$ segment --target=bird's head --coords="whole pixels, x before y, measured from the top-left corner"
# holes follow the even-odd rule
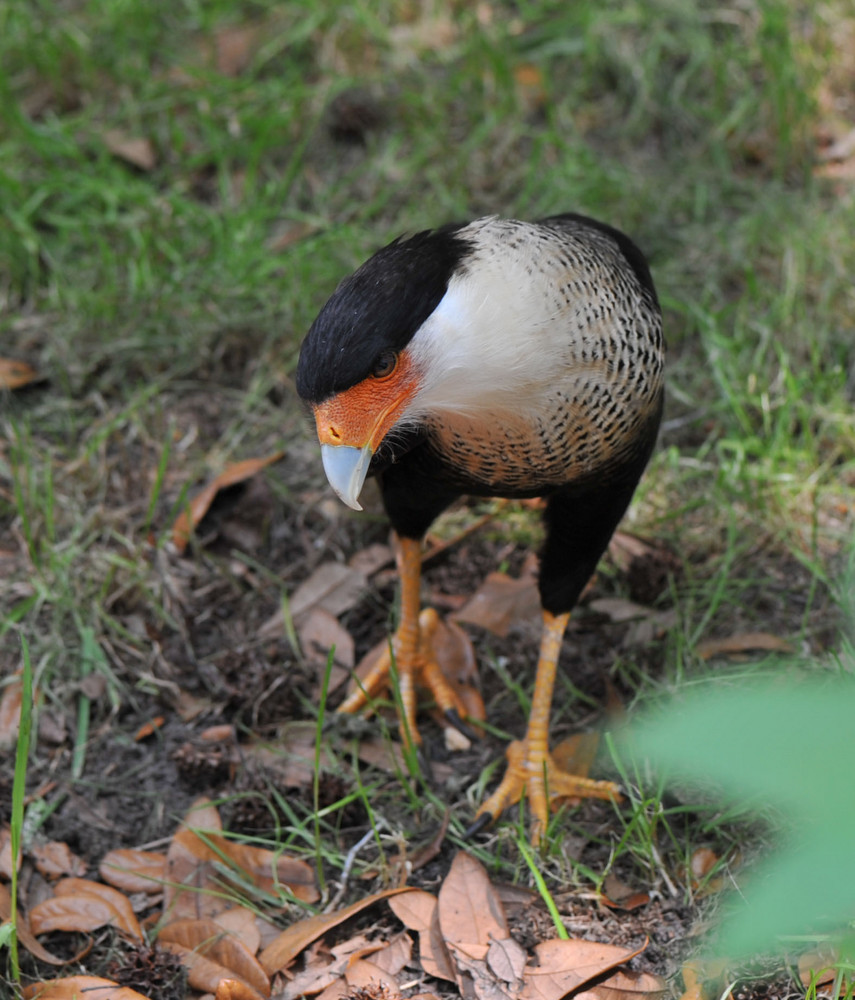
[[[362,509],[357,501],[373,456],[390,431],[415,415],[418,397],[425,387],[427,361],[413,341],[440,304],[454,275],[460,274],[471,246],[459,233],[462,227],[454,225],[395,241],[378,252],[340,284],[311,327],[302,345],[296,376],[298,393],[312,408],[327,478],[341,500],[354,509]]]

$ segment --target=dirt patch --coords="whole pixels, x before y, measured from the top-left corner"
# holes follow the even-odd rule
[[[315,717],[321,674],[294,649],[284,628],[269,628],[289,594],[323,562],[342,562],[372,543],[388,543],[388,528],[375,498],[361,518],[345,513],[322,484],[315,448],[297,433],[284,463],[220,496],[184,556],[162,544],[142,549],[149,564],[145,587],[119,584],[107,599],[113,628],[104,642],[116,683],[71,687],[42,708],[28,786],[48,807],[37,838],[65,841],[96,878],[98,862],[110,848],[163,845],[200,794],[219,801],[226,828],[236,834],[275,839],[294,817],[313,817],[316,791],[308,782],[283,783],[282,770],[251,749],[262,739],[276,746],[285,725]],[[572,934],[629,946],[650,939],[633,967],[672,977],[695,946],[696,907],[689,906],[677,875],[670,890],[659,873],[627,858],[614,865],[610,853],[625,832],[612,806],[590,801],[564,813],[545,871]],[[443,818],[425,791],[450,808],[460,830],[467,825],[483,792],[472,792],[481,774],[505,752],[505,739],[489,734],[461,753],[447,750],[439,725],[427,716],[422,723],[421,778],[403,795],[401,777],[357,762],[357,743],[383,733],[386,722],[328,716],[323,734],[335,760],[320,776],[318,802],[338,857],[343,857],[380,817],[383,834],[413,854],[431,841]],[[642,645],[625,646],[631,627],[589,606],[602,597],[634,596],[631,575],[608,561],[571,623],[563,647],[551,740],[599,722],[608,700],[637,698],[639,677],[655,686],[663,677],[666,650],[661,635]],[[481,684],[491,726],[516,738],[524,731],[525,713],[507,680],[530,688],[540,628],[538,615],[515,626],[505,638],[469,626],[479,659]],[[512,575],[519,573],[531,546],[508,538],[500,518],[427,563],[423,591],[444,613],[454,609],[499,565]],[[340,616],[355,641],[357,659],[389,632],[397,584],[389,567],[372,577],[361,599]],[[609,869],[651,898],[632,912],[604,908],[583,872],[601,873]],[[130,510],[135,497],[147,493],[139,474],[124,474],[148,458],[121,452],[110,474],[112,507]],[[210,400],[195,411],[186,399],[175,415],[181,434],[197,433],[201,443],[216,441],[225,416]],[[527,947],[553,934],[547,911],[537,904],[512,918],[514,933]],[[452,835],[432,862],[412,873],[410,884],[436,889],[461,841]],[[783,579],[793,593],[789,568],[748,595],[754,609],[781,614]],[[488,834],[485,843],[525,882],[511,833]],[[72,762],[79,754],[77,705],[85,693],[91,711],[82,774],[72,780]],[[0,820],[8,819],[13,756],[0,756]],[[357,858],[365,870],[383,872],[388,859],[370,843]],[[659,611],[668,611],[668,589],[649,590],[659,571],[657,567],[640,578]],[[163,498],[161,516],[170,510],[187,474],[176,469]],[[369,893],[385,882],[381,875],[350,881],[348,898]],[[663,834],[658,843],[666,867],[680,864],[676,848]],[[105,970],[121,944],[107,934],[99,941]],[[234,726],[234,739],[210,739],[211,727]],[[39,876],[27,868],[28,889],[37,899]],[[615,669],[616,660],[631,661],[635,672]],[[325,875],[334,884],[341,871],[332,863]],[[366,789],[367,803],[354,793],[359,784]],[[787,995],[772,985],[768,997]]]

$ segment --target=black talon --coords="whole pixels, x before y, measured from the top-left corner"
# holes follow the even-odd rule
[[[481,813],[475,820],[466,830],[463,835],[464,839],[468,840],[482,832],[494,821],[494,817],[488,813]]]
[[[474,741],[479,738],[476,732],[462,720],[456,708],[449,708],[444,713],[446,720],[459,732],[468,739]]]

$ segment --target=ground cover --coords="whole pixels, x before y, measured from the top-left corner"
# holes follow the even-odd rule
[[[228,832],[280,845],[318,868],[329,903],[349,852],[371,826],[378,832],[354,862],[375,879],[347,886],[349,898],[390,882],[390,856],[430,844],[450,806],[447,842],[413,877],[431,889],[443,878],[508,735],[520,732],[537,624],[520,614],[504,637],[471,625],[491,730],[484,740],[453,754],[431,726],[420,778],[360,761],[358,748],[386,729],[322,719],[329,762],[321,782],[283,773],[255,744],[289,745],[290,724],[316,720],[324,665],[289,612],[299,588],[326,564],[343,564],[389,543],[377,502],[356,518],[331,498],[290,379],[302,334],[339,278],[398,232],[492,212],[530,218],[568,209],[586,212],[626,229],[648,253],[666,316],[669,400],[659,446],[624,528],[652,543],[640,565],[613,549],[567,637],[555,737],[595,726],[608,703],[630,711],[686,683],[734,683],[776,669],[782,642],[798,657],[794,673],[828,671],[841,647],[841,587],[852,533],[855,444],[853,344],[855,25],[845,3],[635,4],[408,4],[58,3],[0,4],[2,131],[0,135],[0,358],[33,366],[32,381],[0,392],[0,677],[9,688],[27,641],[38,694],[28,777],[26,848],[64,840],[92,875],[106,851],[166,842],[199,794],[215,797]],[[650,935],[643,968],[674,977],[716,905],[708,887],[766,849],[772,827],[712,796],[685,797],[606,745],[597,770],[627,779],[628,801],[622,809],[588,803],[557,818],[538,866],[576,931],[623,944]],[[441,611],[454,612],[494,569],[518,577],[537,538],[537,511],[464,505],[437,528],[449,545],[428,564],[426,594]],[[363,654],[388,631],[395,584],[381,552],[357,595],[332,615]],[[231,463],[282,451],[285,457],[221,498],[179,554],[172,528],[190,497]],[[471,848],[496,880],[533,883],[519,845],[526,823],[514,817]],[[612,911],[598,903],[609,875],[651,899],[636,910]],[[10,819],[14,745],[5,747],[0,772],[0,824]],[[773,996],[797,987],[779,963],[760,969]],[[109,937],[86,969],[103,973],[118,944]],[[692,873],[699,848],[713,852],[715,871]]]

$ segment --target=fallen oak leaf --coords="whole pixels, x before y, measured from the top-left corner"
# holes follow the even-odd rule
[[[473,997],[477,1000],[514,1000],[518,991],[499,979],[487,965],[486,959],[477,959],[468,955],[458,947],[449,943],[449,947],[457,969],[457,982],[460,995],[467,998]]]
[[[37,372],[32,366],[25,362],[12,359],[0,358],[0,390],[14,390],[40,380]]]
[[[132,937],[141,940],[143,935],[129,900],[125,894],[110,886],[87,879],[75,877],[69,877],[58,882],[54,888],[55,896],[59,898],[66,897],[78,898],[83,895],[99,899],[107,903],[116,911],[120,918],[119,928]]]
[[[373,962],[366,959],[358,959],[345,970],[345,979],[352,995],[357,994],[363,997],[367,994],[377,1000],[400,1000],[401,993],[395,978]]]
[[[279,1000],[295,1000],[302,996],[309,996],[323,992],[336,982],[342,981],[342,977],[350,964],[368,955],[372,955],[383,948],[382,941],[371,942],[365,935],[360,934],[331,948],[329,952],[322,948],[310,948],[305,960],[305,967],[287,983]]]
[[[515,579],[502,572],[491,572],[466,604],[453,616],[456,621],[477,625],[500,637],[506,637],[514,623],[534,619],[541,608],[536,576],[532,572]]]
[[[201,992],[214,993],[222,981],[234,979],[229,968],[208,957],[174,942],[164,941],[161,946],[165,950],[177,956],[186,968],[188,985]],[[249,1000],[267,1000],[269,993],[260,993],[247,983],[243,983],[244,990]]]
[[[288,966],[304,948],[326,932],[375,903],[395,895],[415,891],[407,887],[397,887],[382,891],[366,897],[340,910],[330,914],[317,914],[294,923],[274,939],[261,953],[259,960],[265,971],[270,975]]]
[[[79,975],[48,981],[43,981],[31,984],[23,988],[22,993],[24,1000],[90,1000],[150,1000],[152,999],[128,987],[123,987],[113,981],[95,976]]]
[[[14,863],[12,856],[11,831],[7,825],[0,829],[0,874],[7,879],[11,880],[13,873],[20,865],[22,856],[20,846],[18,849],[18,855]]]
[[[114,926],[133,939],[142,940],[142,931],[127,897],[111,887],[79,878],[67,878],[57,883],[54,896],[34,905],[28,914],[31,931],[37,935],[56,930],[86,932],[108,925]]]
[[[82,876],[86,871],[86,863],[78,856],[72,852],[66,842],[51,841],[42,845],[32,845],[28,852],[34,860],[36,867],[40,874],[49,879],[53,879],[63,876]]]
[[[305,862],[280,852],[230,840],[223,835],[215,835],[209,840],[213,849],[221,851],[224,856],[231,860],[242,873],[249,876],[254,885],[264,892],[274,894],[283,888],[296,898],[307,903],[315,902],[319,898],[314,869]]]
[[[630,911],[636,909],[650,901],[649,893],[638,891],[622,882],[612,871],[606,877],[603,883],[602,892],[599,898],[600,903],[609,908]]]
[[[205,516],[218,492],[230,486],[236,485],[250,478],[266,467],[279,461],[284,455],[284,451],[279,451],[269,456],[239,461],[228,466],[196,495],[179,515],[172,527],[172,541],[179,554],[184,552],[195,529]]]
[[[509,938],[493,940],[489,947],[486,958],[486,963],[493,975],[512,986],[522,979],[527,961],[527,957],[523,948],[513,938]]]
[[[724,638],[707,640],[696,644],[695,653],[702,659],[708,659],[720,655],[736,655],[753,651],[763,651],[787,653],[793,653],[793,644],[779,636],[764,632],[747,632],[732,635]]]
[[[419,933],[419,951],[422,968],[428,975],[451,982],[456,982],[456,976],[451,959],[439,925],[438,901],[434,896],[421,889],[414,889],[409,893],[389,899],[389,906],[401,922],[409,929]]]
[[[411,960],[413,948],[412,938],[403,930],[391,938],[385,946],[377,950],[372,954],[371,963],[384,973],[390,976],[396,976]]]
[[[188,980],[193,987],[204,990],[215,990],[221,978],[234,978],[246,984],[259,995],[266,997],[270,994],[270,980],[257,960],[240,939],[215,921],[208,919],[174,921],[164,926],[158,936],[158,944],[179,955],[188,969]],[[210,968],[209,963],[218,965],[224,972],[213,979],[215,972]],[[188,954],[207,960],[199,963],[195,958],[188,958]]]
[[[831,947],[819,950],[813,950],[801,954],[798,959],[799,980],[805,988],[826,986],[833,982],[838,972],[839,957]]]
[[[22,699],[22,671],[16,671],[8,680],[4,686],[0,698],[0,747],[11,747],[17,742],[19,729]]]
[[[526,967],[523,987],[519,994],[520,1000],[560,1000],[570,992],[575,991],[585,984],[633,958],[646,948],[647,942],[637,949],[632,950],[613,945],[575,939],[565,940],[554,939],[539,943],[534,950],[537,964]]]
[[[224,930],[233,935],[242,942],[251,955],[255,955],[259,950],[261,943],[261,932],[257,923],[255,913],[247,907],[237,905],[216,915],[214,921]]]
[[[55,956],[41,945],[30,928],[27,920],[18,912],[16,922],[16,935],[19,943],[34,957],[48,964],[57,966],[66,964],[68,959]],[[11,898],[7,886],[0,881],[0,923],[5,923],[11,921]]]
[[[574,994],[574,1000],[638,1000],[643,997],[652,1000],[661,1000],[666,990],[666,984],[661,978],[651,973],[620,970],[614,973],[601,983],[587,990]]]
[[[157,155],[151,141],[145,137],[135,137],[117,129],[111,129],[104,132],[102,137],[105,145],[112,155],[145,172],[151,171],[157,165]]]
[[[39,935],[56,931],[89,932],[106,925],[118,926],[120,918],[116,910],[106,901],[93,896],[82,894],[78,896],[52,897],[34,905],[29,914],[30,926],[34,934]]]
[[[218,983],[215,995],[214,1000],[256,1000],[257,992],[240,980],[224,978]]]
[[[508,938],[509,933],[503,907],[484,867],[479,861],[465,851],[459,851],[453,860],[449,872],[438,892],[438,914],[441,931],[447,945],[456,947],[472,958],[483,960],[492,940]]]
[[[156,716],[140,726],[133,737],[134,742],[139,742],[151,736],[158,729],[164,725],[165,719],[163,716]]]
[[[163,890],[167,867],[167,855],[163,853],[136,849],[115,849],[105,854],[99,865],[99,874],[104,881],[128,893],[140,892],[154,894]]]

